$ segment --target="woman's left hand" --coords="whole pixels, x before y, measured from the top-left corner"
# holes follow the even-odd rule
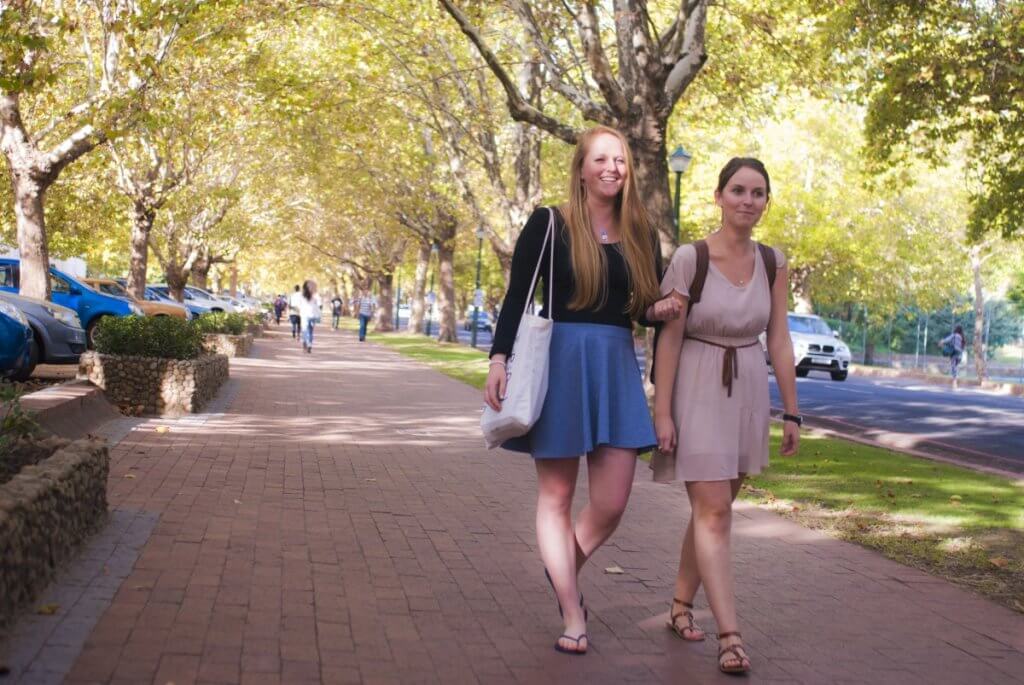
[[[783,435],[780,452],[782,456],[795,456],[798,450],[800,436],[799,433],[799,426],[795,423],[791,421],[783,421]]]
[[[648,312],[649,316],[648,319],[652,321],[670,321],[678,319],[681,315],[682,311],[682,305],[676,297],[669,295],[657,301],[650,306]]]

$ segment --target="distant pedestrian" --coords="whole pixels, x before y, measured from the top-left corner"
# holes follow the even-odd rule
[[[331,301],[332,319],[332,327],[335,331],[339,328],[340,320],[342,313],[343,305],[343,301],[338,293],[335,294]]]
[[[280,325],[282,314],[287,305],[287,302],[283,294],[278,294],[273,303],[273,310],[276,325]]]
[[[944,356],[948,356],[950,361],[950,372],[953,382],[953,389],[958,388],[958,371],[965,346],[965,339],[963,329],[961,325],[957,325],[952,333],[939,341]]]
[[[289,312],[289,320],[291,324],[291,331],[293,339],[300,339],[301,333],[301,324],[300,309],[302,297],[301,289],[301,285],[295,285],[293,293],[290,296],[288,304]]]
[[[376,302],[374,297],[367,288],[361,289],[359,297],[356,302],[359,320],[359,341],[365,341],[368,324],[376,308]]]
[[[313,345],[314,327],[321,319],[321,299],[317,291],[317,283],[312,280],[306,280],[302,287],[299,308],[302,336],[303,349],[308,353],[312,352]]]
[[[738,628],[731,553],[732,504],[746,476],[759,473],[768,464],[770,407],[768,374],[759,336],[767,330],[767,349],[774,368],[783,414],[781,455],[796,454],[802,418],[798,414],[793,349],[787,321],[788,282],[785,255],[780,251],[754,242],[752,233],[770,201],[770,181],[763,163],[753,158],[734,158],[721,170],[714,198],[721,211],[721,227],[704,240],[678,247],[663,278],[660,292],[678,299],[684,312],[680,318],[663,325],[655,355],[655,424],[660,450],[675,456],[676,476],[685,482],[692,513],[683,536],[678,570],[669,617],[669,628],[684,641],[703,641],[707,634],[693,622],[693,600],[701,584],[718,626],[718,667],[725,673],[747,673],[752,667]]]

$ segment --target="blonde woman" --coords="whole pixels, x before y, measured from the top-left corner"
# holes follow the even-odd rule
[[[568,203],[559,208],[538,208],[526,224],[515,246],[509,287],[496,328],[485,392],[486,403],[498,411],[507,381],[505,368],[539,259],[545,296],[551,291],[554,328],[551,342],[549,387],[540,418],[527,435],[504,443],[504,448],[532,454],[538,475],[537,534],[541,556],[563,615],[564,627],[554,649],[574,655],[587,652],[586,613],[576,580],[581,565],[616,529],[630,494],[637,455],[657,444],[632,343],[633,320],[646,324],[679,316],[679,301],[670,297],[659,300],[660,259],[656,234],[638,196],[630,150],[621,132],[600,125],[580,135],[572,162]],[[587,457],[590,499],[573,525],[571,511],[579,464],[582,455]],[[551,245],[545,241],[550,213],[555,212],[554,283],[548,282]]]
[[[784,409],[782,455],[797,453],[801,418],[798,413],[793,351],[787,321],[787,269],[783,252],[757,244],[751,236],[770,199],[769,174],[760,160],[734,157],[721,171],[714,197],[721,210],[721,228],[706,238],[707,264],[702,270],[698,266],[698,244],[682,245],[675,253],[661,283],[661,291],[681,303],[684,316],[663,326],[655,357],[655,421],[659,447],[665,452],[676,451],[676,477],[685,482],[693,512],[683,538],[669,626],[680,638],[690,641],[705,640],[705,633],[693,622],[693,599],[702,583],[719,629],[719,670],[728,673],[746,673],[752,668],[738,629],[730,551],[732,503],[747,475],[759,473],[768,463],[769,413],[768,373],[758,335],[767,330],[767,343]],[[699,300],[690,307],[690,292],[699,271],[707,270]]]

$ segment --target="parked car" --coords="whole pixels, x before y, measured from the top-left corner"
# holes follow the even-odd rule
[[[477,330],[483,330],[492,333],[492,322],[488,313],[484,308],[480,308],[477,314],[476,325]],[[473,325],[474,307],[471,306],[467,308],[464,320],[463,327],[464,331],[472,331]]]
[[[24,315],[14,306],[4,301],[0,301],[0,376],[5,378],[19,375],[30,362],[30,345],[32,338],[32,332]]]
[[[789,312],[788,320],[796,364],[796,376],[805,378],[811,370],[828,371],[833,381],[846,381],[852,356],[848,347],[821,317],[808,314],[800,314]]]
[[[83,281],[100,292],[127,300],[138,306],[146,316],[172,316],[188,320],[192,318],[187,308],[178,303],[164,302],[135,298],[128,291],[126,287],[114,279],[102,278],[87,278]]]
[[[185,291],[191,295],[196,299],[200,301],[207,300],[213,303],[218,303],[222,311],[229,312],[238,311],[229,298],[218,297],[205,289],[190,285],[185,287]],[[216,307],[210,307],[216,312]]]
[[[15,307],[25,316],[32,333],[29,364],[14,376],[14,380],[25,380],[39,363],[54,364],[77,364],[80,355],[86,350],[87,344],[86,332],[82,328],[77,313],[70,309],[46,300],[0,291],[0,303],[6,302]]]
[[[167,294],[163,294],[159,292],[153,287],[147,285],[144,292],[146,301],[150,302],[165,303],[182,306],[189,315],[188,319],[193,319],[197,317],[210,312],[209,308],[199,305],[187,300],[182,303],[176,301]],[[123,287],[127,288],[127,280],[123,278],[119,278],[115,281]]]
[[[190,287],[186,287],[182,292],[182,296],[184,300],[183,304],[194,304],[204,308],[209,312],[231,312],[233,309],[230,304],[217,299],[211,299],[197,292],[194,292]],[[162,296],[172,300],[169,287],[165,284],[155,284],[157,285],[148,286]]]
[[[51,266],[49,271],[51,298],[54,303],[67,307],[75,311],[86,332],[89,348],[94,345],[96,327],[101,319],[106,316],[116,316],[143,315],[142,310],[134,304],[123,299],[98,292],[79,280]],[[0,258],[0,290],[17,293],[20,281],[20,260],[11,258]]]

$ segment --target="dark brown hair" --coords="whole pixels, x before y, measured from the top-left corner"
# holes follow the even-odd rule
[[[729,180],[740,170],[744,168],[749,168],[760,174],[765,179],[767,195],[770,197],[771,193],[771,188],[769,176],[764,164],[760,160],[750,157],[733,157],[722,169],[719,175],[718,184],[716,189],[718,193],[723,192]]]

